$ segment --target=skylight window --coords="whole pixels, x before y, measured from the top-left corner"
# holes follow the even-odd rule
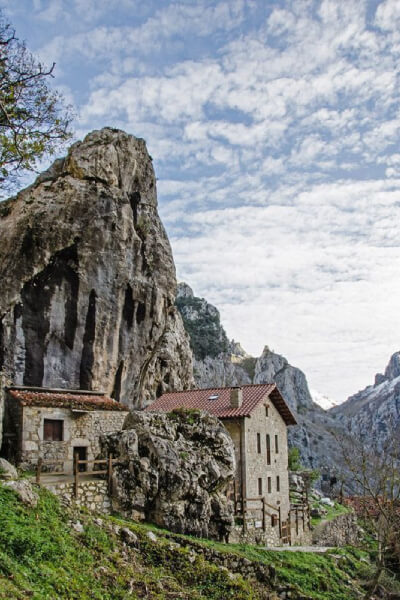
[[[213,394],[209,396],[208,400],[213,401],[217,400],[219,397],[219,395],[217,394]]]

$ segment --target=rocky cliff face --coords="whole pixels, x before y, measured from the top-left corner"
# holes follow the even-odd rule
[[[172,531],[206,537],[223,538],[228,535],[233,525],[233,506],[222,491],[233,479],[235,468],[235,459],[233,443],[228,433],[218,419],[207,414],[196,411],[167,413],[132,412],[128,415],[123,431],[104,435],[101,441],[104,456],[110,452],[120,460],[113,473],[113,507],[129,517],[144,518]]]
[[[175,269],[169,243],[158,214],[154,171],[144,141],[117,130],[106,128],[91,133],[84,140],[73,145],[65,158],[57,161],[34,184],[0,206],[0,370],[6,378],[17,384],[95,389],[102,389],[132,407],[146,404],[164,391],[192,386],[192,356],[180,316],[174,305],[176,289]]]
[[[379,447],[383,445],[388,436],[392,436],[396,432],[400,432],[400,351],[392,355],[384,373],[375,375],[375,383],[354,395],[348,398],[346,402],[330,410],[329,414],[334,417],[347,429],[363,437],[369,437],[377,442]]]
[[[337,443],[331,431],[337,426],[335,419],[313,402],[304,373],[299,369],[289,364],[286,358],[272,351],[266,345],[260,357],[256,358],[249,355],[234,341],[228,342],[224,350],[220,340],[228,340],[225,331],[221,324],[218,310],[204,299],[195,297],[190,287],[186,284],[178,283],[177,306],[182,311],[185,326],[190,334],[192,347],[194,351],[194,377],[198,387],[211,387],[276,382],[281,392],[296,416],[299,425],[289,428],[289,444],[299,448],[303,465],[313,468],[319,467],[329,470],[339,461]],[[214,318],[213,329],[204,330],[204,323],[208,314],[212,314]],[[187,325],[187,309],[190,305],[190,326]],[[220,342],[217,346],[214,342],[212,335]],[[184,302],[179,301],[183,296]],[[221,351],[216,352],[216,347]],[[196,349],[201,348],[201,353]]]

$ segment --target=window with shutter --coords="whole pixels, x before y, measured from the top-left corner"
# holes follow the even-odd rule
[[[267,465],[270,465],[271,463],[271,455],[270,440],[270,436],[268,433],[266,436],[266,441],[267,459]]]
[[[44,441],[63,441],[63,420],[44,419],[44,426],[43,437]]]

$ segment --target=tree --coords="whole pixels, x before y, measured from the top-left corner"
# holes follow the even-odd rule
[[[52,153],[71,137],[70,125],[73,115],[70,107],[65,105],[63,97],[56,91],[51,90],[48,84],[49,78],[53,77],[55,63],[47,70],[26,48],[25,44],[19,41],[12,26],[4,18],[0,10],[0,189],[9,190],[15,183],[17,178],[26,170],[34,171],[38,160]]]
[[[377,444],[372,436],[365,437],[359,432],[354,430],[345,435],[336,437],[340,445],[344,468],[343,473],[347,480],[347,486],[354,490],[356,495],[350,499],[356,511],[363,519],[366,526],[373,534],[377,544],[376,568],[373,577],[368,584],[364,600],[369,600],[374,594],[383,573],[390,570],[390,564],[400,564],[400,436],[397,427],[386,424],[387,434],[385,442]]]

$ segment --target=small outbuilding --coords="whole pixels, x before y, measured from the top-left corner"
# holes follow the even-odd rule
[[[121,430],[128,411],[127,407],[99,392],[76,390],[68,390],[15,386],[6,388],[3,428],[3,442],[1,455],[11,462],[26,469],[33,469],[37,464],[40,457],[45,461],[59,461],[58,470],[72,473],[74,456],[78,454],[79,460],[94,460],[99,453],[99,436],[104,433]]]

